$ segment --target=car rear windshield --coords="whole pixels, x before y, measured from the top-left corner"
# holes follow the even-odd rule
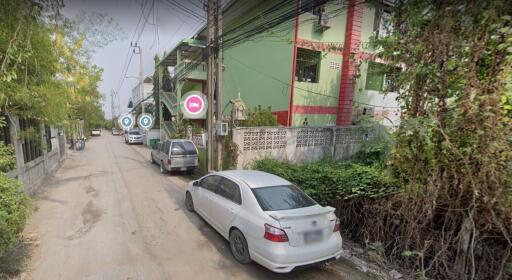
[[[273,186],[267,187],[253,188],[252,190],[259,204],[263,211],[273,211],[294,209],[312,206],[317,204],[316,202],[300,190],[300,189],[293,185],[284,185],[282,186]]]
[[[131,131],[130,130],[129,135],[141,135],[139,131]]]
[[[188,141],[181,141],[179,142],[173,142],[171,155],[193,155],[197,154],[197,151],[195,146],[192,142]]]

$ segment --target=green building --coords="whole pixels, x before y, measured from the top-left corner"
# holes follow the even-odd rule
[[[371,53],[366,47],[372,34],[385,33],[386,3],[378,4],[356,0],[315,1],[297,0],[280,1],[266,0],[239,0],[230,2],[223,8],[223,67],[223,108],[228,108],[231,100],[240,96],[247,106],[253,108],[257,106],[270,107],[279,124],[285,126],[343,126],[355,124],[364,115],[375,118],[389,125],[396,125],[400,114],[395,94],[382,92],[386,79],[379,70],[382,65],[372,59]],[[166,77],[162,75],[165,68],[170,69],[169,87],[165,90],[160,87],[163,126],[167,133],[172,133],[172,119],[182,117],[180,102],[188,91],[199,91],[205,93],[207,66],[205,62],[206,29],[204,28],[189,39],[185,39],[163,57],[157,67],[160,79],[160,85],[164,85]],[[201,125],[205,125],[203,115],[196,121]],[[230,115],[227,109],[226,118]]]

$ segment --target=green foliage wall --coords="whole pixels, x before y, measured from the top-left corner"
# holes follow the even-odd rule
[[[281,162],[271,159],[263,159],[254,162],[252,168],[270,173],[282,177],[295,184],[302,189],[309,195],[323,205],[331,205],[335,206],[339,200],[359,198],[376,198],[388,195],[396,191],[397,187],[396,183],[388,177],[383,169],[377,166],[367,166],[359,164],[337,163],[327,161],[302,165],[285,162]]]

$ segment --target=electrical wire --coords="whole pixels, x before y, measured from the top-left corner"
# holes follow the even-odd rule
[[[261,12],[257,15],[237,25],[228,27],[220,39],[220,46],[215,46],[215,43],[206,45],[206,47],[221,47],[224,49],[228,49],[255,37],[255,36],[263,33],[267,30],[274,28],[293,19],[299,15],[323,5],[325,1],[307,0],[303,0],[300,8],[298,11],[297,9],[295,0],[282,0],[273,5]],[[346,5],[339,5],[341,6],[328,12],[324,15],[332,17],[340,13],[346,9]],[[196,65],[192,63],[190,64],[195,66],[207,60],[204,58],[200,61],[194,61]],[[196,67],[190,67],[182,70],[192,70]],[[184,71],[181,75],[182,76],[186,75],[188,71]]]
[[[122,74],[118,82],[118,84],[115,91],[119,92],[124,82],[126,74],[130,65],[131,61],[133,57],[133,53],[131,50],[131,46],[128,50],[123,67],[121,72]],[[141,12],[137,24],[130,37],[130,41],[133,41],[137,33],[137,31],[139,27],[143,17],[145,18],[144,13],[146,6],[149,2],[144,2],[144,3],[141,7]]]
[[[221,48],[228,49],[246,41],[255,36],[261,34],[266,30],[274,28],[293,19],[299,15],[323,5],[326,1],[304,0],[298,12],[295,5],[295,0],[283,0],[265,10],[258,15],[227,30],[222,36],[222,41]],[[208,59],[197,54],[188,65],[175,74],[175,80],[185,76],[199,65]],[[269,78],[279,82],[291,88],[291,84],[287,83],[249,66],[230,56],[230,58],[251,69]],[[331,19],[347,9],[346,5],[340,5],[341,7],[332,10],[323,14]],[[294,88],[305,92],[338,100],[340,97],[325,94],[294,86]],[[372,107],[387,108],[400,108],[396,107],[375,105],[352,100],[352,102]],[[260,20],[266,18],[266,20]],[[209,44],[207,47],[211,47]],[[309,20],[304,20],[304,22]]]
[[[292,88],[292,85],[289,83],[281,80],[268,74],[250,66],[235,58],[229,55],[224,55],[240,64],[248,69],[260,74],[261,75],[268,78],[278,82],[289,87],[290,88]],[[297,86],[293,86],[293,88],[299,90],[301,90],[297,92],[303,91],[316,95],[331,98],[337,100],[339,99],[339,97],[325,94],[310,90],[302,88]],[[367,107],[382,108],[397,109],[400,107],[394,106],[389,106],[375,105],[367,103],[361,102],[354,100],[350,100],[354,103],[369,106]]]
[[[170,0],[163,0],[163,3],[165,3],[171,7],[172,8],[180,10],[185,13],[193,17],[198,20],[205,22],[206,20],[204,15],[201,15],[185,7],[177,2]]]

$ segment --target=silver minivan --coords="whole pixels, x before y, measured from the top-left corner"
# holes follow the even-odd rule
[[[182,171],[193,172],[197,167],[199,162],[198,151],[195,145],[192,141],[184,139],[171,139],[157,145],[151,152],[151,161],[154,163],[159,164],[161,173],[166,173],[170,171]]]

